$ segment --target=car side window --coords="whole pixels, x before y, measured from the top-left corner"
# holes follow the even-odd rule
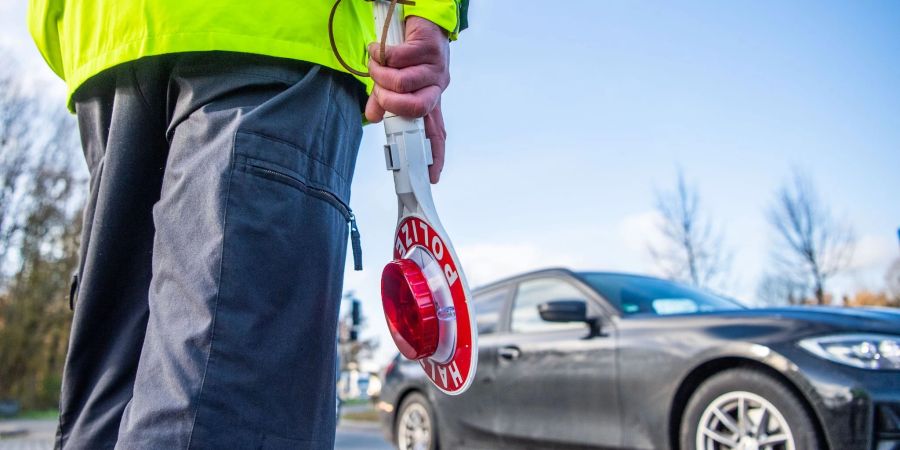
[[[524,333],[584,328],[586,323],[578,322],[549,322],[542,319],[538,311],[538,306],[543,303],[560,300],[578,300],[589,301],[583,293],[570,283],[560,279],[547,278],[524,281],[519,285],[512,313],[511,330],[517,333]]]
[[[475,309],[477,328],[479,335],[483,335],[496,333],[499,326],[500,315],[509,292],[509,288],[503,288],[486,292],[475,296],[473,303]]]

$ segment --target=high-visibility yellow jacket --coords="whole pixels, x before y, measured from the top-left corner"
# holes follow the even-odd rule
[[[259,54],[307,61],[344,71],[331,50],[327,26],[333,0],[29,0],[29,29],[38,48],[53,71],[66,81],[69,99],[81,84],[94,75],[110,67],[146,56],[180,52],[221,50]],[[365,46],[375,38],[372,3],[362,0],[343,0],[339,6],[334,19],[335,40],[342,56],[352,67],[366,70]],[[406,6],[403,14],[423,17],[449,31],[452,40],[465,24],[466,0],[418,0],[414,6]],[[371,79],[359,78],[370,90]]]

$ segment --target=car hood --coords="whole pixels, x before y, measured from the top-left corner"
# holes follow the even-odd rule
[[[694,314],[695,317],[713,321],[717,319],[730,322],[735,320],[758,321],[798,322],[819,325],[843,332],[877,332],[895,334],[900,334],[900,310],[888,308],[851,308],[824,306],[796,306],[792,307],[768,308],[755,308]],[[668,316],[673,318],[677,316]]]

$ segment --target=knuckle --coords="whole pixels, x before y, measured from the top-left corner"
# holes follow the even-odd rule
[[[369,47],[369,51],[370,59],[374,62],[380,65],[384,66],[388,66],[387,61],[389,58],[388,48],[385,48],[384,58],[382,58],[382,53],[380,45],[375,44]]]
[[[405,80],[405,76],[401,74],[397,74],[390,79],[387,87],[394,92],[403,93],[405,92],[406,81]]]
[[[424,117],[427,113],[427,107],[426,103],[423,99],[417,98],[412,101],[410,106],[412,114],[416,117]]]
[[[372,79],[376,85],[384,85],[386,80],[386,75],[381,67],[374,63],[370,63],[368,67]]]

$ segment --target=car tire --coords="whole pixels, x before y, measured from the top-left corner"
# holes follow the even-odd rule
[[[782,382],[758,370],[740,368],[721,372],[704,381],[693,394],[687,404],[682,419],[679,436],[681,450],[720,450],[747,448],[761,448],[777,450],[804,450],[821,448],[813,419],[805,407],[803,401]]]
[[[401,450],[438,450],[437,424],[433,410],[426,397],[419,393],[415,392],[405,397],[398,411],[395,422],[395,446]]]

